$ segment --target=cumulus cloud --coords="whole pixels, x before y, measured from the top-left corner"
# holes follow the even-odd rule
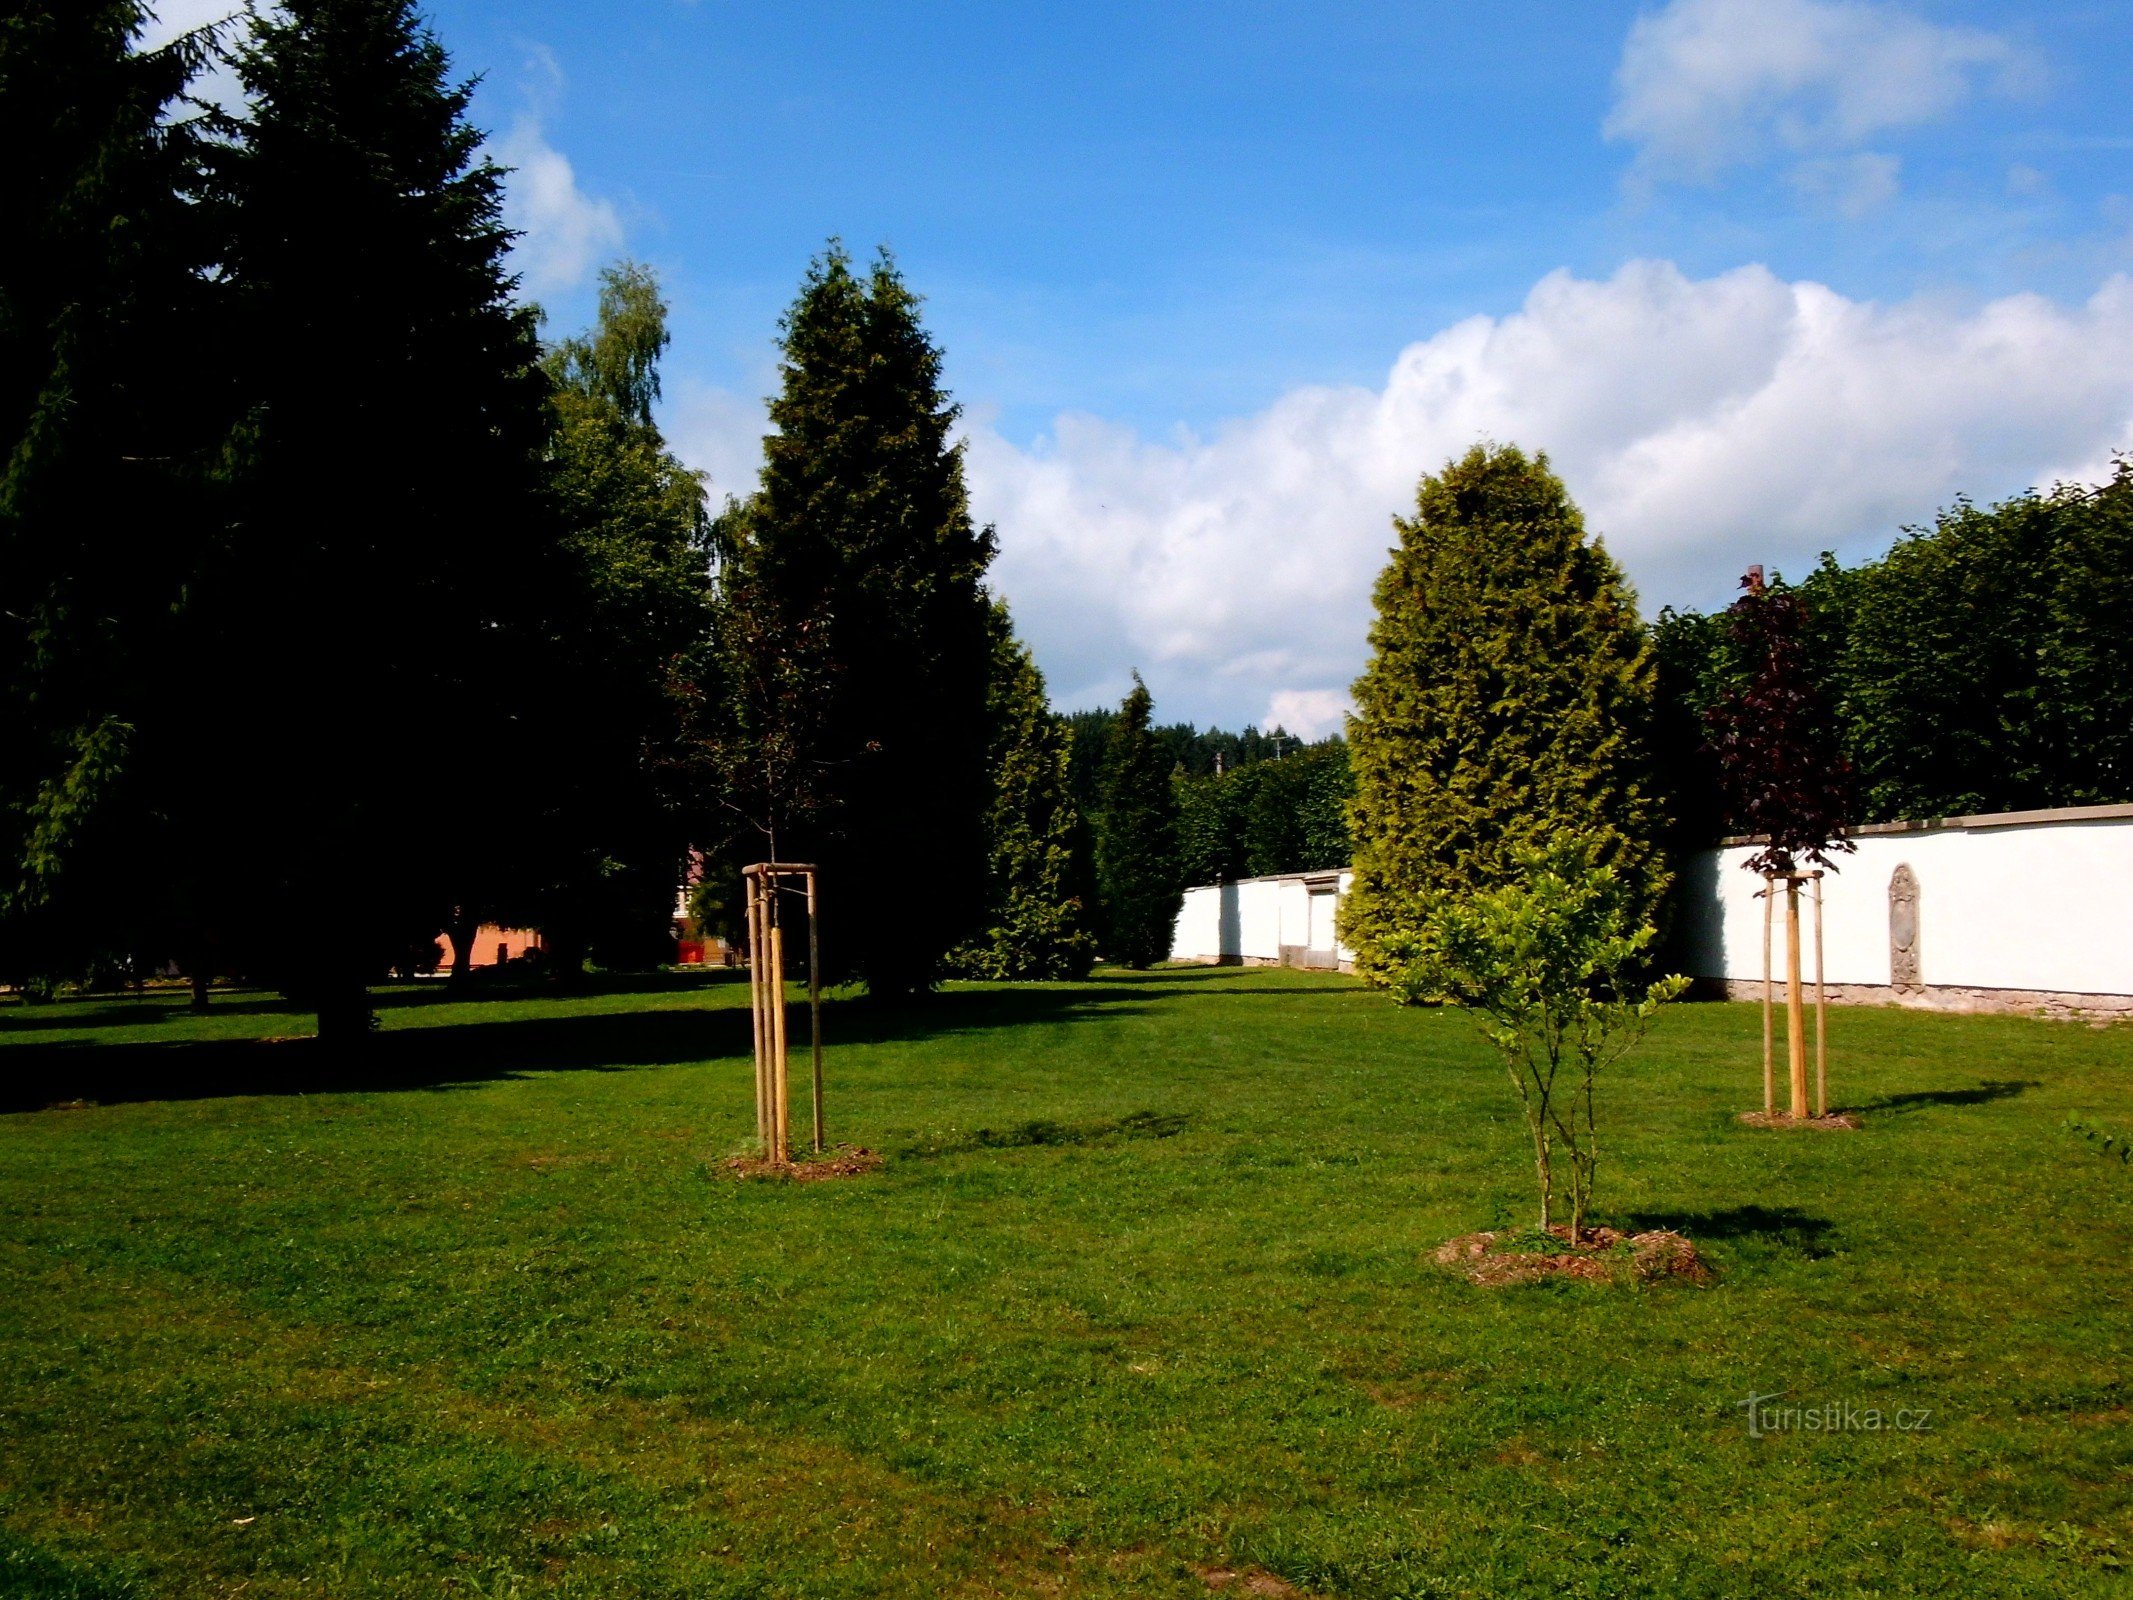
[[[621,249],[625,228],[613,202],[589,195],[579,184],[571,161],[547,140],[540,117],[530,112],[522,114],[503,137],[491,142],[490,151],[500,164],[513,169],[505,184],[504,221],[519,234],[511,257],[528,290],[536,296],[566,290],[587,281],[596,265]]]
[[[1640,176],[1708,180],[1727,167],[1783,153],[1812,157],[1853,150],[1885,132],[1911,127],[1948,114],[1982,87],[2003,91],[2024,89],[2040,76],[2035,56],[2006,37],[1973,27],[1933,23],[1899,6],[1867,0],[1672,0],[1633,24],[1615,78],[1616,97],[1604,131],[1637,147]]]
[[[1001,530],[997,577],[1063,705],[1117,698],[1138,666],[1168,715],[1328,729],[1364,656],[1371,586],[1392,541],[1390,516],[1412,507],[1416,478],[1484,438],[1545,450],[1647,604],[1721,601],[1750,560],[1801,570],[1824,548],[1862,548],[1967,492],[1984,498],[2023,488],[2063,463],[2093,464],[2133,442],[2133,280],[2115,276],[2083,305],[2020,295],[1971,306],[1930,299],[1881,306],[1751,266],[1697,281],[1665,262],[1634,262],[1601,282],[1551,273],[1512,315],[1466,319],[1406,348],[1380,387],[1304,387],[1207,435],[1152,440],[1095,416],[1062,415],[1050,436],[1026,448],[979,424],[966,436],[974,510]],[[728,459],[753,461],[761,411],[699,409]]]
[[[1261,725],[1268,728],[1277,727],[1308,740],[1314,740],[1343,730],[1346,718],[1354,711],[1353,699],[1344,690],[1279,690],[1271,696]]]

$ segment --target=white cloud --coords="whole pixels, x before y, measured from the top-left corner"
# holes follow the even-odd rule
[[[218,24],[230,24],[220,30],[223,44],[233,43],[243,27],[243,0],[151,0],[150,14],[145,17],[136,45],[141,50],[154,50],[187,33]],[[235,74],[225,63],[215,62],[195,80],[190,91],[196,98],[234,112],[243,106],[243,92]]]
[[[603,259],[619,251],[626,235],[614,203],[589,195],[580,187],[571,161],[547,141],[540,117],[530,111],[521,115],[503,138],[491,141],[490,152],[501,165],[514,169],[506,181],[503,220],[521,235],[513,248],[513,265],[534,297],[566,290],[585,282]]]
[[[667,399],[660,421],[672,449],[684,462],[710,475],[709,493],[714,506],[721,505],[728,496],[744,498],[755,489],[760,469],[763,437],[770,429],[765,404],[689,378],[666,385]]]
[[[1344,730],[1346,718],[1354,711],[1353,700],[1346,691],[1285,689],[1272,694],[1261,727],[1278,727],[1309,741]]]
[[[1640,175],[1708,180],[1726,167],[1782,153],[1811,156],[1854,150],[1879,134],[1924,123],[1954,110],[1981,85],[2016,92],[2033,84],[2041,72],[2033,55],[2004,36],[1972,27],[1935,24],[1899,6],[1871,0],[1673,0],[1635,21],[1615,76],[1616,99],[1604,131],[1637,147]]]
[[[1749,560],[1801,571],[1821,549],[1881,540],[1966,492],[1982,498],[2017,490],[2060,463],[2093,463],[2133,441],[2133,278],[2113,277],[2085,304],[2070,307],[2027,294],[1970,306],[1929,299],[1879,306],[1752,267],[1692,281],[1667,262],[1635,262],[1603,282],[1551,273],[1513,315],[1466,319],[1402,351],[1381,388],[1303,388],[1210,434],[1153,441],[1094,416],[1062,415],[1051,437],[1024,449],[979,423],[967,435],[974,510],[1001,530],[997,576],[1063,705],[1119,698],[1134,666],[1144,671],[1166,714],[1224,721],[1328,715],[1364,660],[1372,584],[1392,540],[1389,517],[1412,507],[1415,479],[1484,437],[1544,450],[1641,590],[1646,604],[1722,601]],[[753,460],[761,412],[734,405],[715,429],[729,460]]]
[[[1900,162],[1896,156],[1864,151],[1854,155],[1819,158],[1797,163],[1788,176],[1792,186],[1805,198],[1835,210],[1848,217],[1857,218],[1884,205],[1896,195],[1899,185]]]

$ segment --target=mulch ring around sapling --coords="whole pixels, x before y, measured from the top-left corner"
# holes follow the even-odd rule
[[[881,1155],[863,1147],[839,1145],[821,1154],[803,1153],[783,1165],[755,1156],[739,1156],[729,1159],[724,1165],[727,1176],[743,1180],[764,1179],[797,1182],[812,1182],[860,1176],[880,1170],[885,1162]]]
[[[1557,1277],[1601,1283],[1639,1284],[1676,1277],[1701,1286],[1714,1276],[1689,1239],[1668,1229],[1629,1234],[1607,1227],[1586,1228],[1578,1244],[1572,1245],[1568,1226],[1559,1224],[1544,1232],[1538,1228],[1477,1232],[1447,1241],[1433,1253],[1436,1263],[1459,1271],[1474,1283],[1488,1287],[1524,1284]]]
[[[1796,1117],[1784,1111],[1750,1111],[1739,1114],[1738,1120],[1748,1126],[1767,1129],[1794,1129],[1816,1131],[1857,1131],[1863,1126],[1861,1118],[1847,1112],[1830,1112],[1820,1116]]]

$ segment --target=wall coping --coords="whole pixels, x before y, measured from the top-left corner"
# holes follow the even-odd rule
[[[1847,830],[1847,838],[1952,831],[1975,831],[2013,827],[2068,824],[2098,821],[2133,820],[2133,804],[2109,804],[1866,824]],[[1766,843],[1767,836],[1725,836],[1717,842],[1722,849]]]

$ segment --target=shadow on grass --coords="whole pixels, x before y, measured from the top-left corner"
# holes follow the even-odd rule
[[[1117,1118],[1076,1123],[1037,1119],[1003,1130],[983,1128],[937,1140],[914,1143],[898,1153],[908,1157],[936,1157],[973,1151],[1092,1145],[1132,1139],[1167,1139],[1183,1131],[1191,1121],[1189,1114],[1143,1111]]]
[[[352,1047],[303,1038],[113,1043],[81,1039],[0,1047],[0,1113],[82,1102],[100,1104],[263,1095],[430,1089],[490,1081],[541,1071],[619,1070],[746,1058],[752,1049],[750,1013],[739,1005],[434,1022],[411,1019]],[[841,995],[824,1002],[825,1047],[895,1043],[1058,1021],[1096,1019],[1138,1012],[1161,996],[1147,984],[1098,982],[952,990],[900,1005]],[[806,1053],[804,1007],[794,1006],[796,1055]],[[669,992],[664,987],[613,992]]]
[[[1854,1115],[1881,1114],[1900,1114],[1938,1107],[1974,1106],[2014,1098],[2041,1085],[2035,1080],[1983,1080],[1973,1088],[1919,1091],[1887,1096],[1842,1109]]]
[[[151,1026],[201,1016],[239,1016],[290,1012],[290,1002],[276,995],[245,991],[241,999],[218,992],[208,1013],[192,1011],[186,999],[163,990],[141,996],[113,996],[94,1001],[64,1001],[49,1005],[17,1005],[0,1014],[0,1037],[13,1033]]]
[[[1752,1241],[1812,1259],[1821,1259],[1833,1253],[1829,1239],[1835,1224],[1791,1206],[1768,1207],[1752,1204],[1720,1211],[1636,1213],[1628,1220],[1635,1231],[1663,1229],[1681,1233],[1695,1242]]]

